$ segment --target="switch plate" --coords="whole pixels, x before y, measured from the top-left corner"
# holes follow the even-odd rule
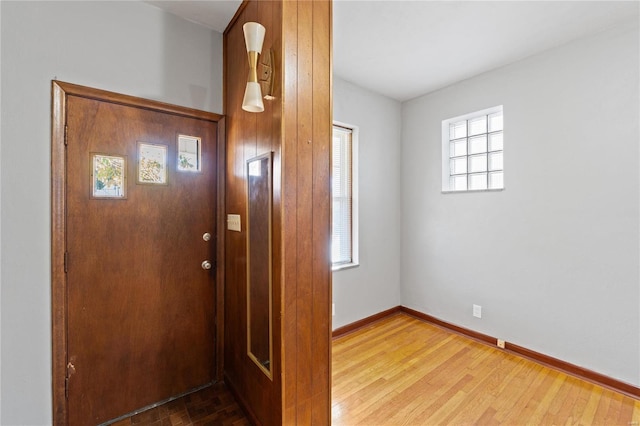
[[[239,214],[228,214],[227,217],[227,229],[233,231],[241,232],[241,218]]]
[[[474,304],[473,307],[473,316],[479,318],[483,317],[482,316],[482,307],[479,305]]]

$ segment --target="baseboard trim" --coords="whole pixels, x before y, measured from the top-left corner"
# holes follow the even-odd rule
[[[332,336],[334,339],[345,335],[365,327],[376,322],[381,320],[387,317],[400,313],[402,308],[401,306],[396,306],[386,310],[365,318],[357,321],[338,328],[332,331]]]
[[[525,358],[530,359],[539,363],[561,371],[576,377],[618,392],[630,397],[640,400],[640,388],[630,384],[599,373],[561,360],[544,354],[539,353],[521,346],[506,342],[505,350],[519,355]]]
[[[463,335],[477,341],[488,344],[492,346],[496,346],[497,339],[485,334],[449,323],[427,314],[402,306],[401,307],[401,312],[419,319],[441,327],[453,332]]]
[[[640,399],[640,388],[625,382],[610,377],[575,365],[570,363],[523,347],[506,341],[504,351],[514,354],[581,379],[604,387],[615,391],[635,399]],[[399,311],[416,318],[451,331],[465,336],[497,348],[497,338],[490,336],[462,327],[443,321],[432,316],[401,305]]]
[[[225,384],[236,400],[246,416],[250,421],[252,425],[261,425],[254,413],[251,409],[248,403],[237,390],[237,389],[233,382],[225,372],[224,377],[224,382]]]

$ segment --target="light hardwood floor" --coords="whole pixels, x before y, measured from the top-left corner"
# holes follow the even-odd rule
[[[467,424],[490,425],[640,425],[640,401],[551,369],[525,359],[450,332],[403,314],[398,314],[347,335],[338,338],[333,341],[332,425],[463,425]]]

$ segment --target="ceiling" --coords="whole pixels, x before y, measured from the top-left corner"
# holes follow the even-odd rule
[[[210,0],[206,1],[198,0],[142,0],[146,3],[156,6],[169,12],[193,22],[206,26],[222,34],[235,14],[242,1],[240,0]]]
[[[334,0],[334,73],[341,78],[399,101],[407,100],[516,61],[627,21],[638,20],[640,2],[636,1],[408,1]],[[172,13],[222,32],[240,5],[240,0],[214,1],[146,1]]]

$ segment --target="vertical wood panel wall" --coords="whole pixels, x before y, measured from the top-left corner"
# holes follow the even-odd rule
[[[332,114],[331,109],[331,52],[332,10],[330,1],[251,1],[245,1],[224,34],[225,74],[225,111],[227,128],[226,213],[242,215],[243,233],[226,231],[225,262],[225,378],[257,423],[268,425],[325,425],[330,423],[330,350],[331,318],[330,231],[330,157]],[[269,151],[274,151],[273,245],[273,381],[269,380],[247,356],[246,331],[246,183],[245,169],[246,160]],[[274,48],[276,71],[275,100],[265,102],[265,112],[255,114],[240,109],[249,68],[241,25],[249,21],[258,21],[266,27],[266,34],[263,49]]]

